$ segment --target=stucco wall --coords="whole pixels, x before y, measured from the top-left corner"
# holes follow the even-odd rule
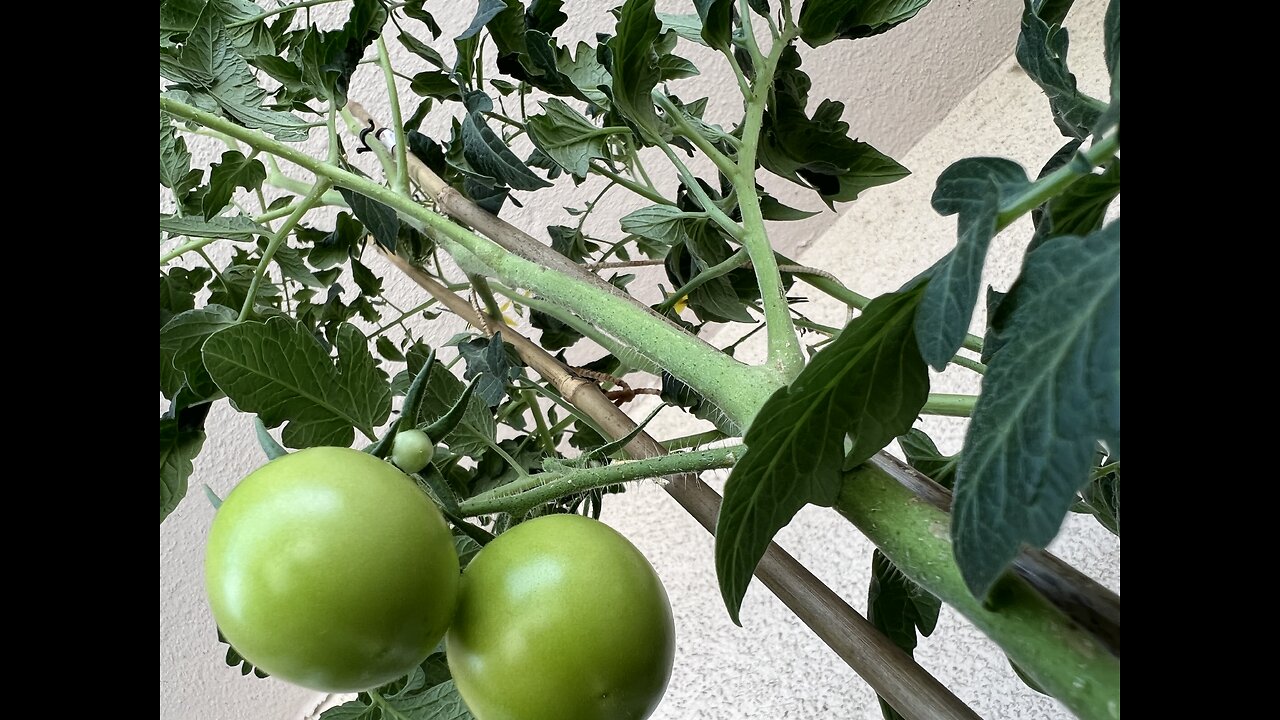
[[[898,184],[872,191],[838,215],[826,213],[800,224],[772,224],[771,235],[783,249],[799,248],[799,261],[829,270],[869,295],[891,289],[941,255],[954,239],[954,220],[936,217],[927,205],[935,177],[948,163],[971,154],[1010,156],[1034,170],[1060,144],[1047,114],[1047,104],[1010,59],[1020,2],[934,2],[919,18],[886,35],[857,43],[838,43],[803,55],[818,97],[831,96],[850,104],[845,116],[859,136],[898,158],[915,174]],[[678,650],[671,688],[654,718],[879,718],[872,691],[763,588],[753,585],[743,608],[744,629],[728,622],[714,580],[711,538],[657,487],[645,483],[607,501],[604,519],[630,537],[646,554],[664,580],[677,616]],[[228,411],[223,404],[210,418],[210,440],[197,463],[193,492],[160,529],[160,717],[169,720],[264,718],[292,720],[309,716],[327,698],[269,679],[244,678],[223,663],[201,588],[201,554],[212,511],[198,489],[206,483],[221,495],[261,462],[248,418]],[[999,650],[946,609],[936,633],[917,652],[921,662],[987,718],[1066,718],[1056,703],[1030,692],[1014,677]],[[810,508],[778,536],[784,546],[857,607],[864,607],[871,546],[852,527],[829,511]],[[1071,518],[1056,551],[1109,586],[1119,588],[1119,543],[1087,518]],[[1104,1],[1080,0],[1072,18],[1072,65],[1085,87],[1105,96],[1099,29]],[[717,63],[682,45],[682,52],[703,67],[705,75],[680,87],[683,97],[711,96],[711,117],[727,120],[737,115],[732,79]],[[590,198],[591,186],[541,192],[524,210],[503,211],[506,219],[532,231],[565,220],[561,208]],[[988,280],[1003,288],[1014,275],[1029,231],[1018,225],[995,240]],[[566,39],[589,39],[607,20],[608,2],[571,2]],[[377,76],[361,71],[351,93],[379,117],[388,117]],[[466,25],[475,6],[471,2],[432,6],[448,38]],[[947,452],[959,448],[963,424],[957,420],[930,420],[925,425]],[[844,310],[813,293],[806,314],[822,323],[843,324]],[[976,391],[975,378],[960,371],[937,378],[938,391]],[[666,411],[660,418],[663,437],[696,429],[678,414]],[[616,193],[617,206],[591,223],[605,236],[615,217],[635,208]],[[811,209],[820,204],[782,183],[766,183],[773,191]],[[443,340],[461,328],[457,322],[443,316],[427,337]],[[419,294],[387,272],[387,281],[409,306]],[[691,12],[691,3],[659,2],[661,11]]]

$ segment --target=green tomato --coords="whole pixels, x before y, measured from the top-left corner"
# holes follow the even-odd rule
[[[603,523],[576,515],[551,515],[528,521],[499,536],[476,555],[463,574],[457,613],[446,639],[448,663],[458,690],[477,720],[641,720],[650,716],[661,700],[670,676],[674,655],[674,622],[665,589],[648,561],[627,539]]]
[[[214,618],[229,643],[246,659],[269,674],[307,688],[327,692],[352,692],[373,688],[407,674],[433,650],[447,629],[456,604],[459,564],[450,532],[440,513],[409,478],[384,461],[350,448],[317,447],[282,456],[248,475],[226,498],[212,523],[205,558],[206,586]]]
[[[435,448],[434,444],[427,434],[417,429],[408,429],[397,433],[393,439],[391,457],[396,466],[407,473],[415,473],[420,471],[430,463],[434,455]]]

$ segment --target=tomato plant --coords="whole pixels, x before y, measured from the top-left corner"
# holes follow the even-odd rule
[[[656,707],[668,683],[675,650],[673,617],[666,592],[648,561],[627,539],[601,522],[576,515],[550,515],[522,523],[485,547],[471,562],[463,576],[456,618],[447,635],[447,659],[459,692],[478,720],[644,720]]]
[[[423,661],[443,636],[455,606],[459,568],[451,536],[439,512],[404,474],[370,455],[345,448],[317,447],[282,456],[247,476],[223,502],[210,529],[205,566],[206,584],[213,615],[225,637],[243,657],[271,675],[309,688],[331,692],[366,690],[400,678]]]
[[[895,89],[914,76],[952,76],[929,53],[897,52],[928,0],[696,0],[679,13],[652,0],[581,3],[571,24],[563,0],[162,0],[160,5],[161,522],[214,463],[200,458],[219,406],[254,415],[269,456],[300,449],[247,478],[213,521],[208,563],[210,603],[226,637],[252,664],[312,688],[364,690],[325,718],[465,716],[459,688],[483,717],[645,715],[661,695],[670,661],[669,608],[645,563],[596,526],[560,514],[598,515],[608,495],[650,477],[715,535],[709,559],[729,619],[737,623],[754,576],[836,652],[883,699],[888,717],[970,718],[973,711],[909,656],[945,605],[964,615],[1032,686],[1088,718],[1119,713],[1119,597],[1044,551],[1072,511],[1091,516],[1118,538],[1120,496],[1120,0],[1091,0],[1098,48],[1067,41],[1069,0],[1027,0],[1009,51],[1041,111],[1061,136],[1020,158],[958,158],[938,174],[932,196],[893,210],[946,216],[949,249],[939,257],[926,233],[870,233],[911,265],[878,268],[870,251],[853,263],[880,273],[852,288],[826,269],[825,259],[782,241],[787,224],[880,192],[909,173],[816,73],[872,76],[843,58],[893,56]],[[865,618],[771,541],[806,506],[833,508],[874,545]],[[448,621],[459,556],[475,556],[451,652],[431,652]],[[963,418],[964,440],[943,452],[923,430],[922,417]],[[650,401],[701,420],[701,433],[670,438]],[[682,81],[718,64],[714,99]],[[1095,57],[1096,83],[1078,83],[1068,63]],[[997,279],[986,256],[993,246],[1016,255]],[[953,3],[939,13],[994,13],[993,3]],[[722,499],[697,473],[729,469]],[[1002,232],[1019,232],[1023,245],[993,241]],[[568,205],[550,187],[582,194]]]

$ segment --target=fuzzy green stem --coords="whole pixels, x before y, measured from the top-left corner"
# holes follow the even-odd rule
[[[557,452],[556,446],[548,425],[546,418],[538,401],[535,393],[527,389],[521,389],[521,396],[534,419],[538,437],[544,450],[548,455],[555,456]]]
[[[598,468],[570,468],[534,475],[469,499],[461,504],[462,516],[467,517],[503,512],[518,515],[534,507],[566,496],[600,487],[644,479],[721,468],[731,467],[745,451],[745,446],[738,445],[724,448],[679,453],[633,461],[617,462]]]
[[[769,365],[779,371],[786,382],[793,380],[803,367],[804,361],[783,286],[774,251],[766,234],[764,220],[755,185],[756,161],[763,121],[763,116],[778,63],[783,52],[794,39],[796,30],[788,30],[775,42],[768,59],[758,64],[752,92],[747,98],[741,145],[738,151],[738,165],[730,177],[737,193],[744,231],[741,241],[748,252],[757,278],[765,313]],[[744,0],[741,5],[743,31],[753,56],[760,54],[750,27],[749,8]]]
[[[409,173],[406,160],[407,144],[395,76],[391,65],[384,38],[380,35],[376,40],[378,63],[382,69],[390,108],[392,125],[395,135],[395,169],[392,186],[403,195],[410,195]]]
[[[734,239],[741,240],[745,230],[736,223],[722,210],[712,200],[687,166],[672,149],[669,145],[661,144],[659,146],[677,171],[686,188],[713,221]]]
[[[926,415],[957,417],[970,417],[978,396],[958,394],[930,393],[920,413]]]
[[[726,435],[720,430],[711,430],[661,441],[661,445],[668,451],[673,451],[694,448],[724,439]]]
[[[252,316],[254,302],[263,277],[275,253],[305,214],[320,203],[322,195],[333,185],[328,179],[319,178],[308,194],[298,203],[294,210],[284,221],[272,237],[264,251],[251,280],[245,300],[238,317],[238,322],[243,322]]]
[[[614,172],[598,164],[592,163],[589,170],[596,174],[609,179],[632,192],[657,204],[675,206],[676,203],[655,191],[636,182],[631,179]]]
[[[727,176],[731,176],[737,167],[733,161],[712,144],[695,128],[689,124],[683,112],[675,106],[665,94],[655,90],[652,95],[655,101],[675,124],[681,135],[688,139],[706,155],[720,171]],[[742,85],[745,94],[749,88],[744,81]]]
[[[162,266],[187,253],[192,251],[199,250],[205,246],[214,242],[221,240],[223,238],[210,237],[208,238],[195,238],[187,242],[160,256],[159,264]]]
[[[670,311],[679,301],[707,282],[730,272],[746,264],[748,260],[748,256],[744,250],[740,249],[724,261],[708,268],[699,273],[669,295],[657,308],[658,312],[663,313]]]
[[[994,641],[1037,684],[1080,717],[1089,720],[1117,720],[1120,716],[1120,661],[1098,641],[1012,572],[998,580],[986,605],[971,595],[954,560],[949,533],[949,515],[921,500],[875,463],[867,463],[847,475],[835,508],[861,530],[908,578],[956,609]]]
[[[343,1],[344,0],[302,0],[302,1],[282,6],[265,11],[260,14],[231,23],[224,26],[229,30],[249,25],[263,21],[270,17],[292,11],[313,6]]]
[[[645,354],[651,360],[698,390],[740,427],[747,427],[765,401],[784,382],[774,370],[750,367],[722,353],[621,294],[615,294],[519,256],[382,185],[308,155],[300,149],[168,97],[160,97],[161,108],[171,114],[205,126],[288,161],[390,207],[407,220],[430,229],[464,247],[507,282],[531,290],[564,307],[572,308],[585,320],[596,325]],[[777,276],[771,252],[766,257]],[[789,312],[785,318],[790,328]]]

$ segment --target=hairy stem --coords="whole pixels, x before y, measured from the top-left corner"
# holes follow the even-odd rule
[[[322,195],[332,186],[327,179],[319,178],[309,193],[299,202],[292,213],[287,217],[268,242],[251,280],[245,300],[238,317],[238,322],[243,322],[251,317],[257,292],[268,267],[276,252],[304,215],[321,202]]]
[[[395,173],[393,179],[393,187],[403,195],[410,195],[408,169],[406,161],[407,145],[395,76],[391,65],[384,38],[380,35],[376,41],[378,61],[383,73],[390,108],[392,128],[395,134]]]
[[[999,645],[1019,667],[1078,716],[1091,720],[1111,720],[1120,718],[1120,661],[1106,647],[1017,575],[1010,573],[996,583],[988,606],[970,594],[955,563],[948,530],[949,514],[921,500],[873,461],[848,474],[835,508],[870,538],[908,578],[959,611]]]
[[[731,467],[746,449],[741,445],[709,450],[686,452],[610,464],[602,467],[588,468],[571,468],[534,475],[523,481],[514,482],[465,501],[460,505],[463,517],[504,512],[519,515],[534,507],[570,495],[592,489],[632,481],[719,468]]]

